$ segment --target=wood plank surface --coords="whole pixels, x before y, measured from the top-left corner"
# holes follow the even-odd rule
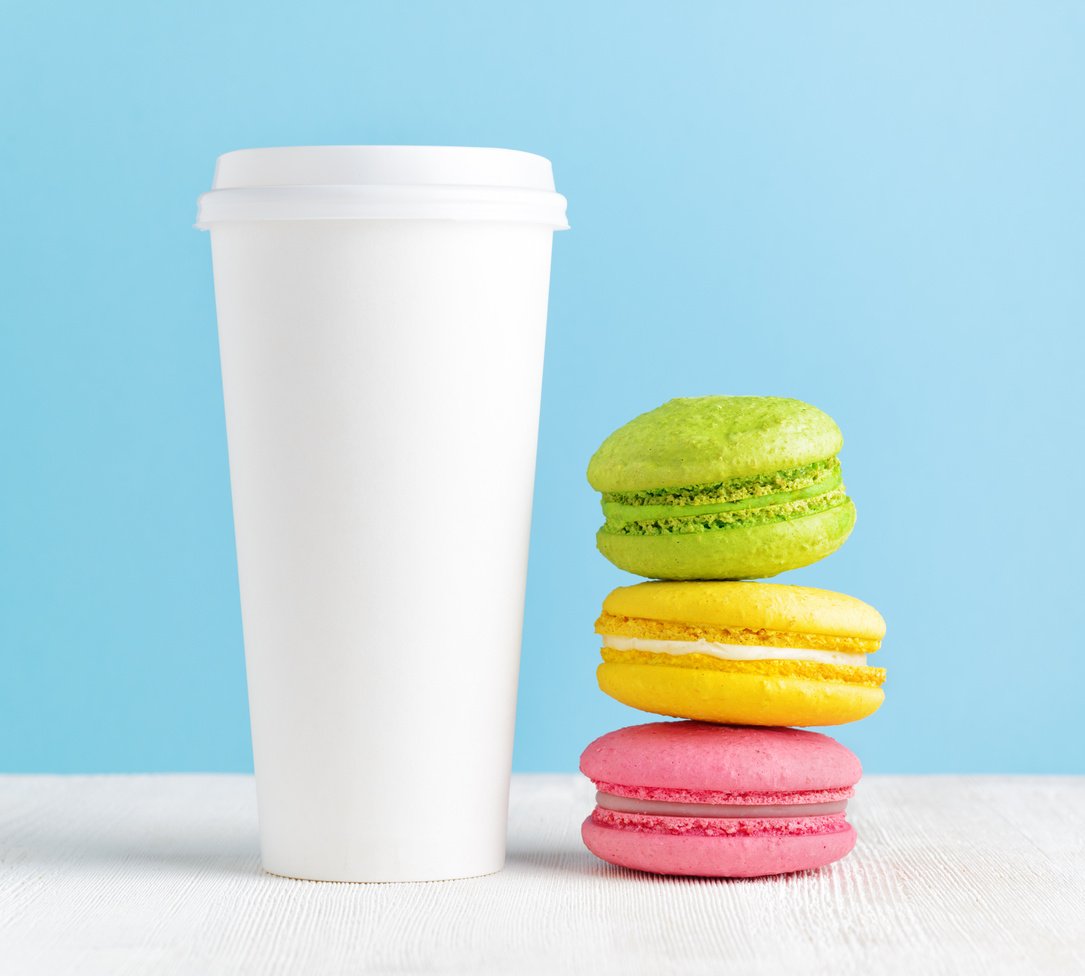
[[[860,835],[857,850],[844,861],[818,871],[777,878],[737,881],[658,878],[609,867],[581,847],[578,826],[591,807],[592,787],[579,776],[514,776],[508,867],[499,875],[465,881],[407,885],[318,884],[270,877],[259,869],[254,790],[250,776],[152,775],[82,777],[0,776],[0,974],[288,974],[421,973],[750,974],[972,974],[1085,973],[1085,777],[867,777],[848,811]]]

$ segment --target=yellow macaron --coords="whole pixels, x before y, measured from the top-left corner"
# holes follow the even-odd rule
[[[603,637],[602,662],[597,671],[599,686],[608,695],[628,705],[656,714],[721,723],[772,726],[819,726],[843,724],[869,716],[883,703],[885,670],[867,665],[867,656],[878,649],[885,634],[885,622],[876,609],[853,597],[819,589],[770,583],[702,581],[696,582],[648,582],[616,589],[606,599],[594,630]]]

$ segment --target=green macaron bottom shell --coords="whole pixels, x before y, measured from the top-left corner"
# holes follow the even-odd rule
[[[676,580],[718,579],[725,580],[764,578],[812,564],[835,551],[844,543],[854,526],[856,515],[854,503],[841,492],[829,492],[834,503],[809,514],[766,521],[740,521],[694,531],[673,531],[654,534],[639,534],[609,531],[605,524],[597,534],[597,548],[606,558],[620,569],[649,578]]]

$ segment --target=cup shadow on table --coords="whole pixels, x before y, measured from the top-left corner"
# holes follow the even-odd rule
[[[70,874],[73,870],[108,868],[152,874],[180,871],[220,877],[233,876],[268,877],[260,863],[258,838],[255,830],[233,831],[225,838],[221,828],[213,830],[189,826],[181,833],[164,829],[149,832],[144,825],[133,825],[130,833],[123,832],[123,821],[107,834],[91,829],[84,833],[75,826],[63,831],[54,825],[38,823],[26,830],[4,854],[8,863],[31,865],[47,873],[53,868]]]

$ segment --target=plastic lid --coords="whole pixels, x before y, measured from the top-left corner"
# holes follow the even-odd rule
[[[566,230],[566,198],[555,192],[551,164],[546,158],[522,151],[488,148],[399,146],[323,146],[239,150],[222,155],[217,162],[213,189],[199,198],[196,227],[205,229],[222,222],[293,220],[423,219],[533,223]]]

